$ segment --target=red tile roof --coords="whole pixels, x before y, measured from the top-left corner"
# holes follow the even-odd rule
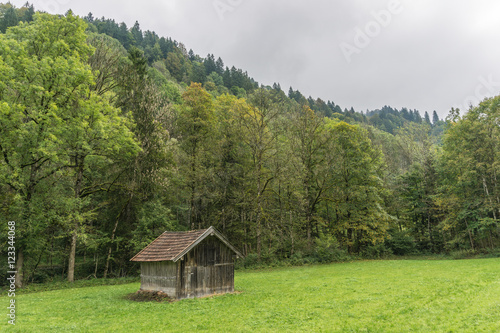
[[[188,247],[207,231],[207,229],[197,230],[185,232],[165,232],[161,235],[130,260],[133,261],[145,262],[152,261],[165,261],[172,260],[180,253]]]

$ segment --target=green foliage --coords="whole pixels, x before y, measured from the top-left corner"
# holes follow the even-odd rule
[[[64,221],[62,231],[72,235],[72,245],[78,237],[85,239],[85,222],[95,218],[90,202],[90,195],[103,186],[94,171],[107,167],[118,160],[125,161],[136,153],[139,149],[130,129],[132,122],[111,105],[109,94],[97,95],[91,91],[94,79],[90,66],[86,63],[94,50],[86,43],[85,23],[70,12],[64,18],[43,14],[36,14],[33,22],[13,27],[4,35],[0,35],[0,48],[1,64],[6,69],[1,83],[5,88],[2,92],[2,137],[1,148],[4,161],[1,166],[3,184],[7,184],[18,193],[17,197],[24,209],[21,215],[12,215],[7,218],[18,221],[19,235],[18,250],[32,256],[42,256],[47,239],[36,241],[40,235],[51,235],[53,226],[50,218],[40,219],[43,214],[53,216],[56,209]],[[38,206],[38,202],[46,202],[52,195],[56,200],[53,205]],[[32,244],[39,244],[35,251]]]
[[[92,81],[90,68],[82,62],[87,59],[92,50],[85,42],[85,24],[69,13],[65,18],[58,18],[45,14],[36,14],[34,22],[11,28],[6,35],[0,35],[0,66],[3,67],[0,86],[2,100],[0,120],[1,149],[4,160],[0,167],[3,184],[7,184],[18,194],[16,198],[24,203],[24,215],[8,216],[20,222],[20,228],[26,227],[24,235],[29,238],[29,225],[32,221],[30,215],[30,202],[38,192],[35,189],[52,176],[61,176],[61,172],[69,166],[68,148],[65,144],[68,128],[85,125],[66,115],[83,102]]]
[[[387,248],[386,244],[382,243],[378,243],[378,244],[366,246],[361,252],[361,256],[364,258],[373,259],[382,259],[390,257],[393,253],[390,248]]]
[[[335,237],[321,235],[315,239],[315,245],[313,253],[313,257],[316,261],[320,263],[324,263],[339,262],[347,260],[348,256],[346,251],[341,249],[339,244]]]
[[[180,229],[172,214],[169,208],[168,208],[158,199],[151,200],[145,203],[139,212],[137,218],[138,222],[136,228],[132,233],[131,243],[135,252],[138,252],[144,248],[161,234],[166,231],[176,231]]]
[[[466,249],[468,250],[458,250],[450,252],[450,256],[451,258],[456,260],[467,259],[473,258],[476,254],[474,250],[470,249]]]
[[[209,76],[207,77],[207,81],[213,82],[217,87],[223,86],[224,83],[223,80],[222,76],[215,72],[211,72]]]
[[[497,247],[499,235],[498,228],[499,186],[497,180],[499,154],[498,147],[500,136],[498,128],[498,119],[500,115],[500,96],[484,100],[478,107],[472,109],[460,119],[455,110],[450,113],[450,123],[443,140],[444,144],[442,157],[443,171],[443,190],[445,197],[442,203],[449,215],[442,223],[442,228],[454,234],[453,241],[460,240],[473,250],[479,247]]]
[[[245,268],[255,268],[259,263],[259,257],[258,255],[254,253],[251,253],[247,255],[242,259],[242,263],[239,263],[239,265]]]
[[[416,250],[415,240],[408,231],[392,231],[390,234],[390,238],[385,242],[387,246],[393,254],[401,256],[415,254],[417,249]]]
[[[383,184],[381,180],[383,161],[381,153],[370,141],[365,130],[357,126],[350,125],[344,122],[332,122],[327,125],[333,136],[333,153],[336,158],[330,184],[336,190],[332,190],[331,200],[337,203],[336,216],[337,223],[334,230],[341,235],[341,240],[351,252],[359,252],[361,248],[368,244],[374,244],[378,242],[382,242],[386,234],[390,217],[384,209],[381,195],[383,191]]]
[[[29,22],[33,21],[34,11],[34,7],[27,2],[24,6],[20,8],[16,8],[9,2],[5,4],[0,3],[0,33],[5,33],[8,28],[16,25],[20,22]]]

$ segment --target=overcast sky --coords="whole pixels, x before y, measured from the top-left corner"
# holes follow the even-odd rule
[[[386,104],[397,108],[406,107],[431,112],[436,109],[441,118],[445,117],[452,106],[463,108],[500,92],[500,2],[492,0],[433,0],[318,0],[310,1],[288,0],[148,0],[141,1],[69,0],[31,0],[36,9],[54,13],[64,13],[71,8],[77,15],[84,16],[91,12],[96,17],[112,18],[131,27],[137,19],[143,31],[152,30],[162,36],[171,37],[203,57],[210,53],[222,58],[227,66],[235,66],[247,71],[258,83],[270,85],[277,81],[285,91],[291,86],[305,95],[332,101],[344,108],[354,107],[356,111],[380,108]],[[22,6],[27,0],[10,1],[18,7]]]

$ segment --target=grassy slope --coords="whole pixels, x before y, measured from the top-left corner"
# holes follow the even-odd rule
[[[500,259],[484,259],[480,260],[448,261],[375,261],[258,271],[236,272],[236,288],[244,293],[170,303],[137,303],[123,299],[124,295],[136,291],[139,287],[138,283],[114,286],[108,286],[61,290],[20,295],[16,297],[18,321],[16,327],[7,331],[20,332],[125,332],[154,332],[175,331],[184,332],[199,330],[222,332],[228,331],[305,331],[380,332],[404,332],[408,331],[429,332],[500,332]],[[6,328],[6,316],[2,314],[1,331]],[[1,296],[0,303],[5,310],[8,299]]]

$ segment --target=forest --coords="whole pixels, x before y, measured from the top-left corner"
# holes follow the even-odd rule
[[[29,3],[18,9],[8,3],[0,5],[0,250],[5,255],[8,247],[8,221],[16,221],[16,266],[18,287],[35,282],[138,275],[138,267],[128,260],[164,231],[188,230],[214,226],[246,255],[245,264],[287,262],[297,264],[343,260],[350,257],[373,258],[410,255],[498,253],[500,244],[500,191],[496,171],[500,169],[500,128],[500,95],[467,110],[452,109],[444,120],[435,112],[386,107],[376,110],[343,109],[333,102],[305,96],[291,87],[285,92],[278,82],[268,86],[257,82],[243,70],[227,66],[212,54],[202,58],[179,42],[141,29],[137,21],[132,28],[108,18],[78,17],[70,11],[61,16],[38,12]]]

